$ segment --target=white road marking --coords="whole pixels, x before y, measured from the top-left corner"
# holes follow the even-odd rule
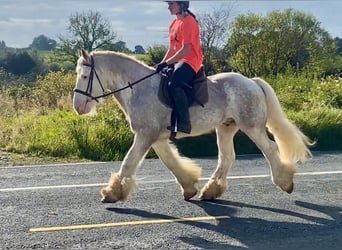
[[[76,163],[58,163],[52,164],[28,165],[7,166],[1,166],[0,169],[12,169],[29,168],[46,167],[58,167],[73,166],[90,165],[95,165],[109,163],[107,162],[80,162]]]
[[[93,184],[85,184],[67,185],[48,186],[24,187],[14,188],[8,188],[0,189],[0,192],[5,192],[20,191],[39,190],[50,189],[54,189],[73,188],[77,188],[92,187],[105,186],[108,184],[106,183],[97,183]]]
[[[25,191],[43,190],[52,189],[75,188],[98,187],[102,187],[107,185],[107,183],[96,183],[92,184],[84,184],[66,185],[46,186],[26,187],[8,188],[4,188],[0,189],[0,192],[4,192]],[[324,175],[338,174],[342,174],[342,171],[321,171],[319,172],[308,172],[296,173],[296,175],[301,176]],[[266,174],[262,174],[258,175],[254,175],[236,176],[231,176],[227,177],[228,181],[230,179],[242,179],[263,178],[270,177],[270,175]],[[138,184],[151,184],[168,183],[175,182],[175,179],[161,180],[157,180],[143,181],[143,178],[139,180],[137,180]],[[204,181],[209,180],[209,178],[202,178],[199,180]]]

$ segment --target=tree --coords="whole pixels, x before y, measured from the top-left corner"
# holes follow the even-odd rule
[[[24,52],[8,52],[3,60],[2,64],[3,67],[6,71],[15,75],[23,75],[29,73],[33,68],[37,66],[37,61],[26,51],[22,51]]]
[[[222,47],[225,41],[227,41],[230,21],[229,21],[232,17],[231,13],[232,11],[232,7],[227,7],[223,5],[218,9],[213,9],[212,11],[199,14],[198,17],[201,33],[201,41],[202,45],[205,50],[209,50],[215,47]]]
[[[333,75],[341,77],[342,75],[342,39],[338,37],[335,37],[334,39],[336,46],[336,56],[331,57],[326,63],[326,68],[325,75]]]
[[[55,59],[60,62],[64,64],[68,62],[69,62],[74,65],[77,62],[78,58],[79,57],[77,52],[81,47],[76,39],[67,39],[63,40],[61,37],[61,42],[56,49],[55,54]]]
[[[342,38],[336,37],[334,38],[336,39],[334,39],[336,43],[337,47],[337,51],[338,55],[342,56]]]
[[[144,48],[140,45],[136,45],[134,51],[135,54],[146,54],[146,52]]]
[[[205,63],[207,73],[211,74],[227,69],[223,69],[227,62],[226,63],[227,58],[222,58],[221,56],[222,54],[227,55],[227,53],[223,53],[222,49],[224,42],[228,40],[229,30],[229,26],[230,20],[232,16],[232,6],[223,5],[218,9],[213,9],[212,11],[203,13],[198,15],[199,25],[200,23],[201,37],[202,48],[204,55],[204,65]]]
[[[34,49],[41,50],[50,51],[55,49],[57,45],[57,42],[54,40],[49,38],[42,34],[42,35],[39,36],[34,38],[32,43],[29,47]]]
[[[120,40],[120,41],[117,42],[107,46],[106,49],[118,52],[128,53],[131,51],[127,48],[126,43],[126,42]]]
[[[324,72],[326,68],[325,64],[336,52],[336,47],[334,42],[329,33],[319,26],[321,25],[312,15],[291,9],[287,9],[282,12],[276,11],[269,12],[266,17],[259,16],[254,14],[241,15],[237,17],[232,27],[232,34],[228,41],[227,48],[231,55],[231,64],[240,72],[246,75],[251,76],[277,75],[279,73],[286,71],[287,67],[290,66],[296,69],[309,68],[313,71],[318,72]]]
[[[0,50],[2,50],[6,49],[6,45],[5,41],[1,40],[0,43]]]
[[[68,31],[71,33],[71,38],[60,37],[60,42],[58,46],[58,53],[64,60],[67,58],[74,63],[76,63],[78,56],[77,52],[80,48],[84,48],[88,51],[109,47],[114,42],[117,36],[115,32],[111,30],[111,26],[109,21],[102,16],[99,12],[90,11],[87,13],[78,13],[72,14],[69,19]]]

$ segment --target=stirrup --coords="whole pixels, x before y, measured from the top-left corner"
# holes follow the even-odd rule
[[[175,127],[173,126],[167,126],[167,130],[168,130],[172,132],[176,132]]]
[[[170,132],[169,140],[174,143],[175,143],[179,140],[177,139],[176,138],[177,132],[173,131]]]
[[[192,129],[190,124],[184,124],[181,123],[177,124],[177,131],[180,132],[188,134],[191,134],[191,131]]]

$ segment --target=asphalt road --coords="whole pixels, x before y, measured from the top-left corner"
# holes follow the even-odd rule
[[[271,183],[267,162],[262,156],[238,156],[228,180],[228,190],[222,198],[212,202],[200,201],[197,196],[190,202],[183,201],[180,189],[170,172],[157,160],[146,160],[137,172],[138,190],[125,203],[101,204],[99,192],[100,187],[106,184],[111,173],[119,170],[120,162],[106,163],[4,167],[0,167],[0,249],[39,249],[43,248],[54,249],[139,249],[143,248],[184,249],[312,249],[342,249],[342,153],[316,153],[311,161],[300,167],[299,173],[295,177],[295,191],[290,195],[280,190]],[[203,168],[200,189],[216,166],[216,159],[195,159]]]

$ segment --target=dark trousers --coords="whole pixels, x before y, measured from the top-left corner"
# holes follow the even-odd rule
[[[174,64],[174,71],[171,78],[169,85],[169,92],[172,100],[173,110],[173,121],[171,121],[171,126],[174,130],[174,126],[173,122],[177,124],[177,130],[186,133],[191,133],[191,125],[189,113],[189,105],[188,98],[185,92],[192,91],[193,81],[197,73],[186,63],[182,62]]]
[[[170,88],[174,88],[178,87],[183,88],[183,89],[187,87],[188,88],[192,88],[192,82],[196,75],[196,73],[188,64],[183,62],[179,62],[174,65],[174,70],[171,79],[170,84]]]

